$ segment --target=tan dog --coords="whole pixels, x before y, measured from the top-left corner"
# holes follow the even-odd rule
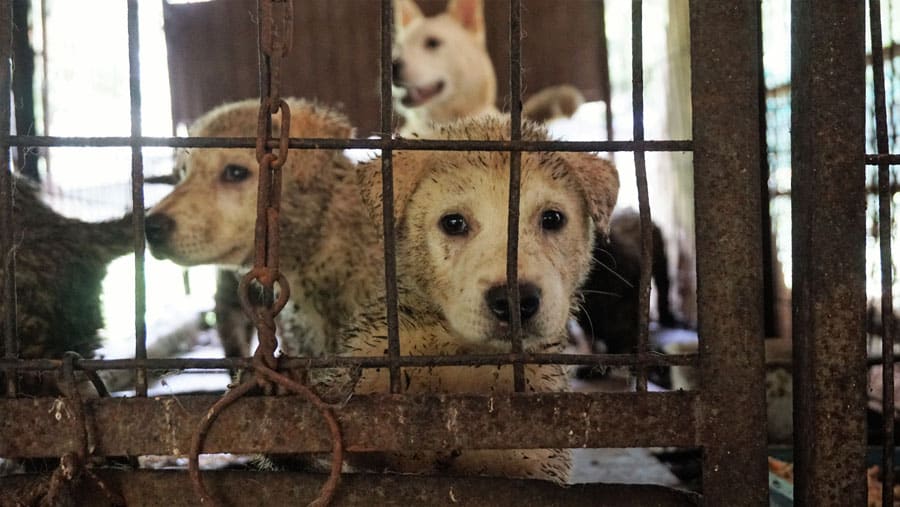
[[[505,153],[400,151],[394,156],[401,355],[437,355],[503,353],[510,350],[507,332],[510,312],[506,292],[506,258],[509,155]],[[618,176],[612,165],[589,153],[524,153],[522,163],[518,269],[524,350],[532,352],[561,352],[566,339],[566,323],[574,307],[576,290],[589,272],[594,232],[605,230],[618,193]],[[534,450],[415,453],[385,456],[378,466],[405,472],[449,471],[454,473],[534,478],[566,482],[570,466],[569,450]],[[512,393],[512,367],[404,368],[403,387],[407,393]],[[387,348],[383,301],[372,305],[349,331],[346,355],[382,356]],[[508,139],[509,120],[499,116],[487,116],[446,125],[428,134],[439,139]],[[532,365],[525,367],[528,392],[566,391],[566,373],[561,365]],[[364,196],[376,221],[380,221],[382,201],[381,163],[377,160],[359,167]],[[387,392],[388,372],[383,370],[364,370],[355,392]],[[546,131],[529,122],[523,126],[523,139],[547,139]]]
[[[283,171],[281,224],[280,267],[291,287],[291,301],[282,313],[283,337],[281,348],[288,354],[318,355],[335,351],[339,324],[350,320],[362,301],[371,300],[378,285],[370,282],[382,274],[376,232],[362,203],[353,174],[353,165],[338,151],[310,150],[291,150]],[[148,242],[154,255],[183,265],[214,264],[226,266],[249,266],[252,262],[258,179],[258,166],[253,149],[202,148],[182,151],[178,157],[183,178],[174,191],[149,212],[146,225]],[[234,137],[255,135],[259,101],[248,100],[222,106],[201,117],[190,129],[192,135]],[[327,109],[292,98],[289,103],[292,112],[291,137],[342,138],[351,137],[352,129],[344,117]],[[277,136],[280,126],[277,120],[272,128]]]
[[[482,0],[450,0],[445,11],[436,16],[426,18],[413,0],[395,0],[396,30],[392,70],[394,87],[393,94],[397,110],[406,120],[399,133],[405,137],[415,133],[421,136],[435,123],[440,124],[488,113],[496,113],[496,76],[487,50],[483,4]],[[545,121],[560,116],[571,116],[584,99],[575,87],[564,85],[544,89],[523,105],[524,117],[537,121]]]

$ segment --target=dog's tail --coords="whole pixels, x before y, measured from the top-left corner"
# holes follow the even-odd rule
[[[63,216],[51,208],[40,196],[40,189],[36,184],[21,177],[16,177],[14,181],[15,185],[14,216],[17,229],[35,229],[42,232],[52,240],[55,234],[65,238],[73,244],[78,245],[86,251],[84,259],[89,257],[88,251],[94,255],[93,259],[105,265],[116,258],[134,251],[133,212],[128,212],[122,218],[101,222],[87,222]]]
[[[578,89],[571,85],[557,85],[545,88],[528,98],[523,105],[522,114],[524,118],[537,122],[543,123],[558,118],[570,118],[584,102],[584,97]]]
[[[135,245],[133,219],[133,212],[128,212],[121,218],[100,222],[82,222],[79,226],[83,231],[85,244],[93,246],[101,262],[107,263],[121,256],[134,252]]]

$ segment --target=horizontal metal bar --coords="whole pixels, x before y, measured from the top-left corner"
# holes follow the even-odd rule
[[[527,152],[544,151],[605,152],[631,151],[638,150],[656,152],[670,151],[679,152],[693,151],[693,142],[688,140],[630,141],[547,141],[469,140],[380,139],[291,138],[290,149],[370,149],[468,151],[523,151]],[[130,147],[134,146],[155,147],[212,148],[256,148],[256,139],[249,137],[66,137],[42,136],[0,136],[0,145],[38,147]],[[269,147],[278,148],[278,140],[269,140]]]
[[[595,505],[600,498],[604,506],[623,507],[636,505],[679,506],[699,505],[700,496],[695,493],[653,485],[599,484],[584,484],[562,487],[543,481],[474,477],[443,477],[403,476],[383,474],[344,474],[332,505],[336,507],[381,505],[410,507],[449,504],[460,507],[485,505],[526,507],[533,506],[558,507],[576,505]],[[262,473],[251,471],[204,471],[204,480],[213,495],[221,499],[228,499],[228,505],[305,505],[313,500],[324,479],[322,475],[302,473]],[[130,507],[165,505],[175,507],[195,506],[198,501],[187,474],[179,470],[140,471],[99,470],[98,475],[111,490],[118,492]],[[15,499],[39,489],[42,483],[49,480],[49,474],[39,475],[19,475],[0,478],[0,498]],[[75,504],[105,505],[100,490],[82,489]]]
[[[334,410],[344,437],[344,448],[349,451],[384,450],[447,450],[471,448],[503,449],[514,448],[582,448],[671,446],[696,447],[697,392],[683,391],[659,393],[556,393],[487,395],[401,395],[379,394],[353,396]],[[96,456],[143,455],[186,455],[197,424],[219,397],[205,394],[148,398],[99,398],[85,401],[88,423],[95,434]],[[330,452],[329,433],[317,409],[296,396],[243,397],[219,415],[205,440],[204,452],[271,453]],[[65,398],[23,399],[0,399],[0,457],[52,457],[78,449],[80,431]]]
[[[612,367],[627,366],[698,366],[698,356],[694,354],[674,355],[651,353],[643,361],[635,354],[510,354],[433,356],[402,356],[395,360],[388,357],[348,357],[344,356],[301,358],[280,358],[279,366],[286,369],[295,368],[351,367],[376,368],[388,367],[394,364],[401,367],[460,366],[478,366],[522,363],[527,364],[555,364],[608,366]],[[162,370],[249,368],[252,364],[252,358],[150,358],[146,359],[76,359],[74,365],[78,370],[116,370],[142,368]],[[15,370],[49,370],[61,368],[63,361],[58,359],[0,359],[0,371]]]
[[[865,154],[865,165],[878,165],[883,163],[887,163],[893,165],[900,164],[900,154]]]

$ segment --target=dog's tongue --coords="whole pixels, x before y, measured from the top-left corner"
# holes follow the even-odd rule
[[[408,89],[408,98],[410,103],[414,105],[419,105],[429,100],[440,92],[442,88],[442,83],[438,82],[433,85],[424,87],[412,87]]]

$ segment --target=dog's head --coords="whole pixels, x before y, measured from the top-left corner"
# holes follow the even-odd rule
[[[426,300],[444,317],[450,329],[465,343],[503,345],[511,313],[506,294],[507,278],[506,261],[509,172],[509,154],[498,152],[469,152],[403,151],[393,154],[395,214],[397,229],[398,270],[401,284],[416,298]],[[594,232],[605,232],[618,190],[618,176],[611,163],[587,153],[522,153],[518,267],[523,332],[526,339],[556,338],[564,331],[576,290],[589,272]],[[455,139],[508,139],[509,120],[495,116],[461,121],[432,133],[432,138]],[[359,168],[364,197],[376,221],[382,214],[382,182],[380,161],[376,160]],[[547,139],[545,130],[530,123],[523,126],[524,139]]]
[[[253,149],[193,148],[181,150],[177,156],[177,168],[181,181],[170,194],[150,210],[146,222],[146,234],[151,251],[157,258],[168,258],[182,265],[213,264],[237,266],[248,263],[252,258],[256,212],[259,166]],[[247,100],[221,106],[202,116],[190,129],[191,135],[208,137],[255,137],[259,104],[258,100]],[[283,192],[303,192],[315,200],[325,194],[317,188],[318,182],[329,174],[323,168],[333,157],[332,153],[316,150],[292,150],[282,170]],[[352,129],[343,117],[331,111],[297,99],[290,99],[292,137],[350,137]],[[273,133],[277,136],[280,131],[280,115],[273,117]]]
[[[450,0],[444,13],[426,18],[413,0],[395,0],[396,34],[393,52],[393,69],[394,97],[400,110],[425,110],[434,120],[447,121],[481,112],[493,106],[496,98],[496,78],[485,44],[485,29],[482,0]]]

